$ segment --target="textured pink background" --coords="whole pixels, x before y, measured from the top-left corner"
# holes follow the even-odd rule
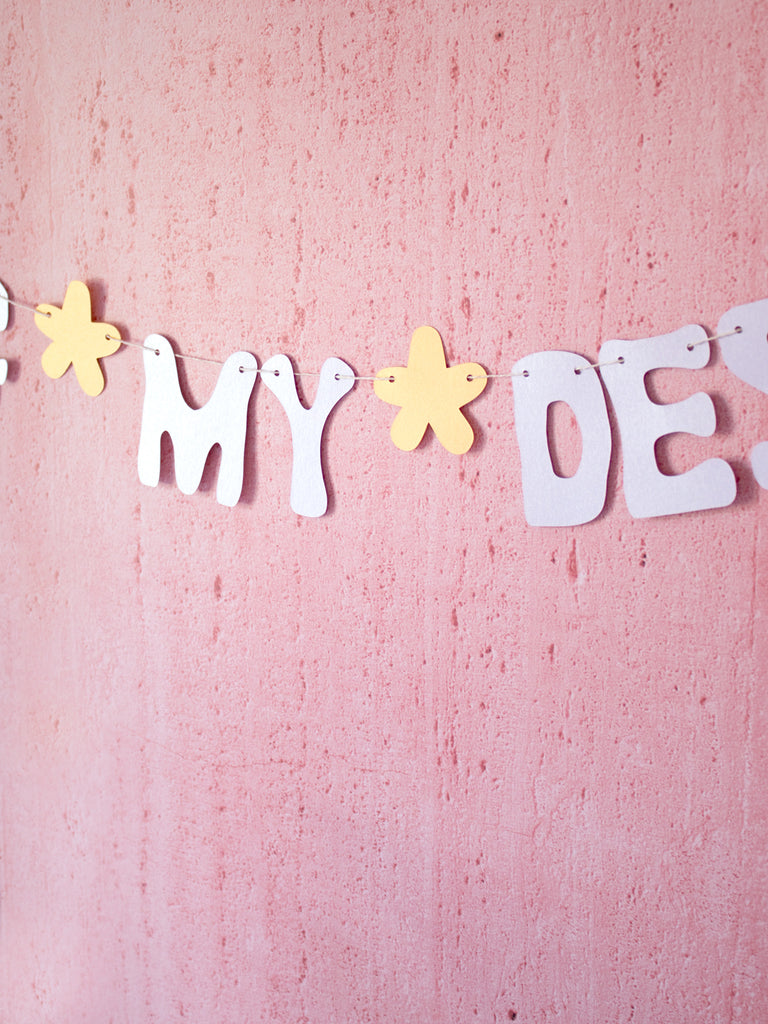
[[[740,480],[736,506],[716,512],[633,522],[624,505],[617,445],[604,516],[578,529],[530,529],[524,521],[510,382],[493,381],[471,409],[480,440],[465,457],[449,456],[432,437],[411,455],[396,451],[387,434],[394,412],[360,382],[330,420],[326,448],[333,508],[322,521],[300,520],[289,511],[290,432],[277,400],[260,384],[252,402],[244,501],[231,511],[216,504],[214,472],[190,499],[177,492],[169,459],[159,488],[142,487],[136,469],[144,378],[139,354],[128,348],[106,361],[107,389],[97,400],[82,395],[72,372],[53,382],[39,368],[45,340],[22,310],[0,344],[13,372],[0,391],[2,526],[0,1019],[5,1022],[260,1022],[603,1022],[755,1022],[768,1019],[766,500],[747,467],[750,447],[768,437],[768,399],[735,379],[716,352],[707,370],[655,373],[654,392],[664,401],[706,389],[716,400],[720,427],[713,439],[675,438],[659,447],[666,467],[677,471],[714,454],[729,459]],[[263,359],[285,350],[304,371],[337,354],[364,374],[406,359],[411,330],[425,322],[440,329],[451,361],[474,360],[503,373],[525,352],[567,347],[593,359],[604,339],[656,335],[696,321],[711,328],[730,306],[768,296],[766,60],[768,8],[761,0],[616,2],[359,3],[114,0],[86,3],[4,0],[1,12],[0,276],[18,298],[59,304],[73,277],[92,285],[95,313],[133,337],[165,332],[181,349],[221,359],[242,346]],[[205,402],[217,368],[188,362],[182,371],[189,400]],[[572,426],[561,416],[558,440],[566,449]]]

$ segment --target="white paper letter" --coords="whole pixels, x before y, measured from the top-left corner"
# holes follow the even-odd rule
[[[352,368],[338,358],[327,359],[322,366],[316,398],[311,408],[307,410],[299,400],[291,363],[287,355],[279,354],[270,358],[262,367],[263,382],[277,397],[287,415],[291,430],[293,457],[290,504],[293,511],[301,516],[320,517],[327,511],[327,494],[323,477],[321,454],[321,437],[328,415],[341,398],[350,391],[354,383]]]
[[[599,515],[605,503],[606,485],[611,452],[611,433],[602,386],[595,372],[584,358],[570,352],[548,351],[525,356],[516,363],[513,370],[513,389],[515,404],[515,421],[521,461],[524,508],[527,522],[535,526],[567,526],[585,523]],[[574,413],[582,435],[582,457],[577,472],[571,477],[559,477],[554,470],[547,435],[547,414],[549,406],[556,401],[565,401]]]
[[[8,326],[10,306],[8,300],[8,294],[4,285],[0,281],[0,331],[5,331]],[[8,373],[8,362],[3,357],[0,361],[0,386],[6,382]]]
[[[8,328],[10,306],[8,300],[8,293],[4,285],[0,281],[0,331],[4,331]]]
[[[702,326],[688,325],[671,334],[633,341],[613,340],[604,343],[600,350],[600,363],[607,363],[600,370],[614,406],[619,425],[624,457],[624,488],[627,507],[634,518],[652,517],[722,507],[732,504],[736,494],[735,476],[728,463],[718,458],[709,459],[690,470],[676,475],[662,474],[656,461],[655,444],[660,437],[677,432],[685,432],[704,437],[711,436],[716,428],[715,408],[710,397],[700,391],[681,402],[662,404],[651,401],[645,386],[645,375],[652,370],[667,367],[701,369],[708,363],[710,346]]]
[[[248,402],[256,381],[257,360],[250,353],[236,352],[229,357],[222,368],[212,396],[204,407],[192,410],[180,392],[175,355],[168,340],[154,333],[145,340],[144,365],[146,382],[138,460],[139,480],[149,486],[156,486],[159,480],[161,452],[160,445],[162,434],[167,431],[173,443],[176,480],[181,491],[186,494],[193,494],[199,486],[206,460],[215,443],[221,447],[221,460],[217,484],[217,499],[220,504],[234,506],[241,496]]]
[[[743,381],[768,395],[768,298],[731,309],[720,318],[717,335],[729,334],[739,328],[739,332],[720,339],[721,352],[728,368]],[[768,442],[764,441],[754,447],[751,454],[753,472],[760,486],[768,489]]]

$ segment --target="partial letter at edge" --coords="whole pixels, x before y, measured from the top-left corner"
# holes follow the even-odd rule
[[[5,331],[8,326],[10,305],[8,301],[8,293],[2,282],[0,282],[0,332]],[[0,386],[6,382],[8,373],[8,362],[3,357],[0,361]]]
[[[722,316],[718,324],[717,335],[731,335],[720,339],[721,352],[728,369],[743,381],[768,395],[768,298],[733,308]],[[768,440],[757,444],[750,453],[753,472],[760,486],[768,490]]]

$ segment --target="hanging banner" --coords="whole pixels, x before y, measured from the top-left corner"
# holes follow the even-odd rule
[[[240,500],[243,482],[248,406],[259,377],[277,398],[288,419],[292,437],[291,509],[298,515],[317,518],[327,512],[328,502],[322,462],[322,436],[329,414],[359,380],[373,381],[376,396],[398,408],[390,430],[393,443],[405,453],[416,449],[430,428],[447,451],[462,456],[474,443],[474,429],[462,409],[482,394],[490,377],[507,377],[512,381],[526,521],[533,526],[575,526],[594,520],[604,508],[613,441],[608,411],[609,400],[616,416],[624,460],[624,491],[630,515],[639,519],[729,506],[736,498],[736,478],[729,463],[715,457],[677,475],[662,473],[655,454],[658,440],[675,432],[710,437],[717,427],[713,399],[700,391],[677,403],[661,404],[652,400],[645,385],[648,372],[664,368],[702,369],[709,363],[712,341],[719,341],[726,366],[740,379],[768,395],[768,298],[733,308],[721,317],[716,335],[710,337],[699,325],[688,325],[672,333],[643,339],[605,341],[594,364],[573,352],[545,351],[522,356],[508,374],[488,373],[476,362],[447,366],[443,342],[436,328],[424,325],[413,332],[406,366],[391,366],[372,376],[358,376],[344,360],[332,357],[323,362],[315,402],[306,409],[299,400],[295,372],[287,354],[274,355],[260,367],[250,352],[236,352],[223,361],[211,398],[201,409],[191,409],[181,394],[176,360],[199,357],[175,353],[166,337],[153,333],[141,342],[123,338],[112,324],[93,322],[89,289],[82,281],[70,282],[61,307],[45,304],[33,306],[12,299],[0,283],[0,331],[8,328],[10,304],[33,311],[36,326],[50,341],[41,358],[42,370],[53,379],[61,378],[71,366],[84,393],[97,397],[106,385],[100,362],[127,344],[143,349],[145,391],[138,457],[138,476],[143,485],[156,486],[160,479],[161,437],[166,432],[172,440],[177,485],[188,496],[198,489],[210,449],[218,443],[222,453],[217,483],[217,502],[232,507]],[[556,401],[569,405],[582,437],[582,456],[571,476],[557,474],[548,436],[548,412]],[[752,468],[760,486],[768,489],[768,440],[752,449]],[[0,360],[0,384],[7,379],[7,360]]]

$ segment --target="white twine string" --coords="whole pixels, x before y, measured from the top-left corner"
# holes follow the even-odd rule
[[[50,318],[52,315],[50,312],[41,310],[35,307],[20,301],[12,299],[6,296],[0,301],[4,301],[10,304]]]
[[[530,377],[528,369],[516,372],[480,374],[467,374],[467,381],[495,379],[514,377]],[[394,376],[342,374],[336,373],[334,379],[339,380],[396,382]],[[689,351],[702,344],[743,333],[743,328],[739,325],[730,331],[708,336],[697,341],[688,343],[685,348]],[[121,338],[105,333],[105,340],[116,341],[123,345],[153,352],[156,356],[160,356],[160,351],[139,341],[128,338]],[[30,304],[5,296],[0,299],[12,305],[49,318],[53,316],[51,312],[42,310]],[[176,360],[191,360],[205,362],[220,366],[224,366],[224,360],[187,353],[173,353]],[[625,356],[620,356],[615,360],[591,363],[586,366],[574,368],[574,373],[578,375],[585,369],[598,369],[603,366],[625,364]],[[248,373],[280,375],[280,370],[266,370],[260,367],[242,367],[238,368],[241,373]],[[294,371],[294,377],[321,377],[320,372],[306,371]]]
[[[625,360],[625,356],[620,356],[614,360],[589,364],[585,367],[578,367],[574,368],[574,372],[576,375],[580,375],[583,369],[588,369],[590,368],[595,369],[609,365],[624,364]]]
[[[709,336],[692,343],[688,343],[686,347],[688,351],[692,351],[697,346],[710,341],[716,341],[722,338],[733,336],[743,333],[743,329],[741,326],[737,326],[731,331],[716,335]]]

